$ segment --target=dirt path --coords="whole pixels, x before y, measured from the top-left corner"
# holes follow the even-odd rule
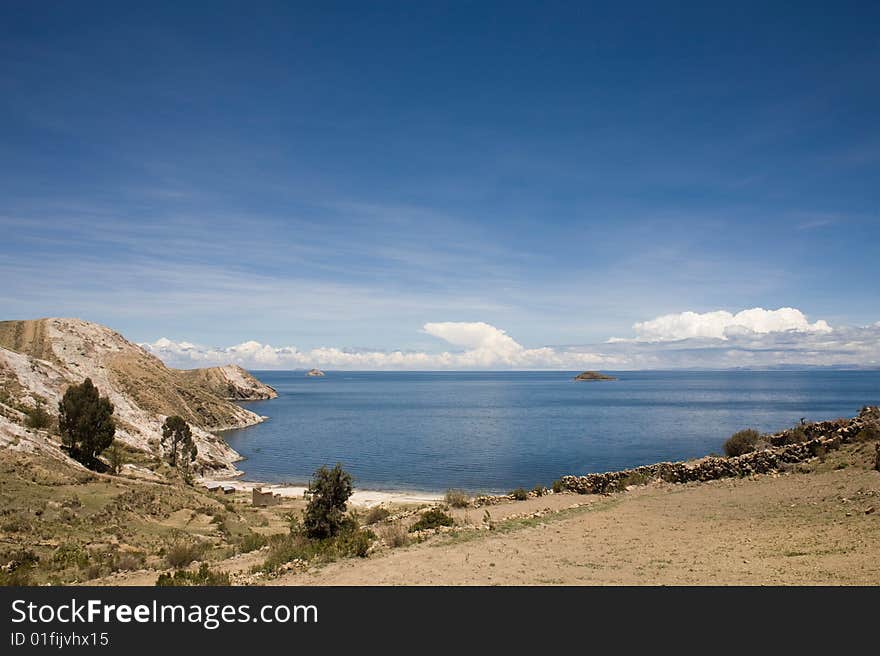
[[[644,488],[607,498],[589,497],[591,504],[530,523],[537,524],[516,530],[462,534],[469,537],[437,537],[428,542],[379,554],[364,560],[345,560],[306,573],[285,575],[273,582],[279,585],[380,585],[574,584],[880,584],[880,472],[846,470],[761,477],[754,480],[729,480],[693,485]],[[517,503],[489,509],[498,520]],[[576,502],[587,498],[560,494],[554,501]]]

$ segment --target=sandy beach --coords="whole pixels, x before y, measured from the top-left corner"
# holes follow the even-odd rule
[[[438,493],[411,491],[385,491],[356,489],[348,501],[355,507],[369,507],[382,504],[410,504],[435,503],[443,499],[443,494]],[[230,487],[240,492],[249,492],[254,488],[261,488],[265,493],[270,491],[287,499],[302,499],[307,488],[303,486],[294,486],[275,484],[271,484],[233,479],[220,480],[210,479],[203,479],[198,481],[198,485],[218,485],[222,487]]]

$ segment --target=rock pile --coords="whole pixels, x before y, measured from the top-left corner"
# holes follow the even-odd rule
[[[563,486],[568,490],[583,494],[605,494],[625,490],[628,486],[660,481],[671,483],[701,482],[730,477],[743,477],[777,471],[782,465],[800,462],[839,448],[841,444],[851,442],[864,429],[880,425],[880,408],[868,406],[862,409],[859,415],[852,419],[821,422],[804,426],[802,433],[796,428],[769,436],[771,447],[734,457],[723,457],[709,456],[693,462],[663,462],[620,471],[576,476],[570,475],[562,477]],[[806,439],[798,442],[792,442],[799,433]]]

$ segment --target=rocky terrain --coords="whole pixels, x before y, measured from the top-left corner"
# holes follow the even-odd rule
[[[215,431],[252,425],[263,421],[260,416],[229,401],[274,398],[275,392],[236,366],[218,367],[205,370],[179,371],[167,367],[158,359],[109,328],[77,319],[50,318],[37,320],[0,322],[0,448],[42,452],[55,458],[64,457],[50,431],[26,430],[28,410],[40,406],[55,415],[59,399],[69,385],[82,382],[87,376],[113,404],[117,427],[116,437],[127,447],[145,454],[158,454],[162,423],[168,415],[179,414],[191,425],[198,450],[197,471],[220,475],[234,475],[238,473],[233,464],[241,458]]]

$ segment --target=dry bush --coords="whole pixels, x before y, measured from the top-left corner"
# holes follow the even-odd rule
[[[448,489],[446,492],[444,497],[445,503],[454,508],[464,508],[470,506],[470,499],[464,491],[459,489]]]
[[[454,522],[452,517],[438,508],[430,509],[423,513],[418,521],[410,528],[410,532],[433,529],[443,526],[452,526]]]
[[[400,522],[384,527],[380,533],[381,537],[389,547],[394,548],[402,547],[407,545],[409,541],[409,536],[405,527]]]
[[[387,508],[380,506],[373,506],[366,511],[363,518],[364,524],[368,525],[375,524],[389,517],[391,513]]]
[[[756,450],[757,446],[762,440],[761,434],[756,429],[744,429],[733,434],[724,444],[724,450],[727,456],[733,457],[745,454]]]
[[[524,501],[528,499],[528,492],[524,488],[520,487],[510,492],[509,495],[515,500],[520,501]]]
[[[177,542],[170,546],[166,551],[165,558],[168,565],[173,568],[180,568],[188,566],[191,563],[202,558],[207,550],[207,544],[199,542]]]

